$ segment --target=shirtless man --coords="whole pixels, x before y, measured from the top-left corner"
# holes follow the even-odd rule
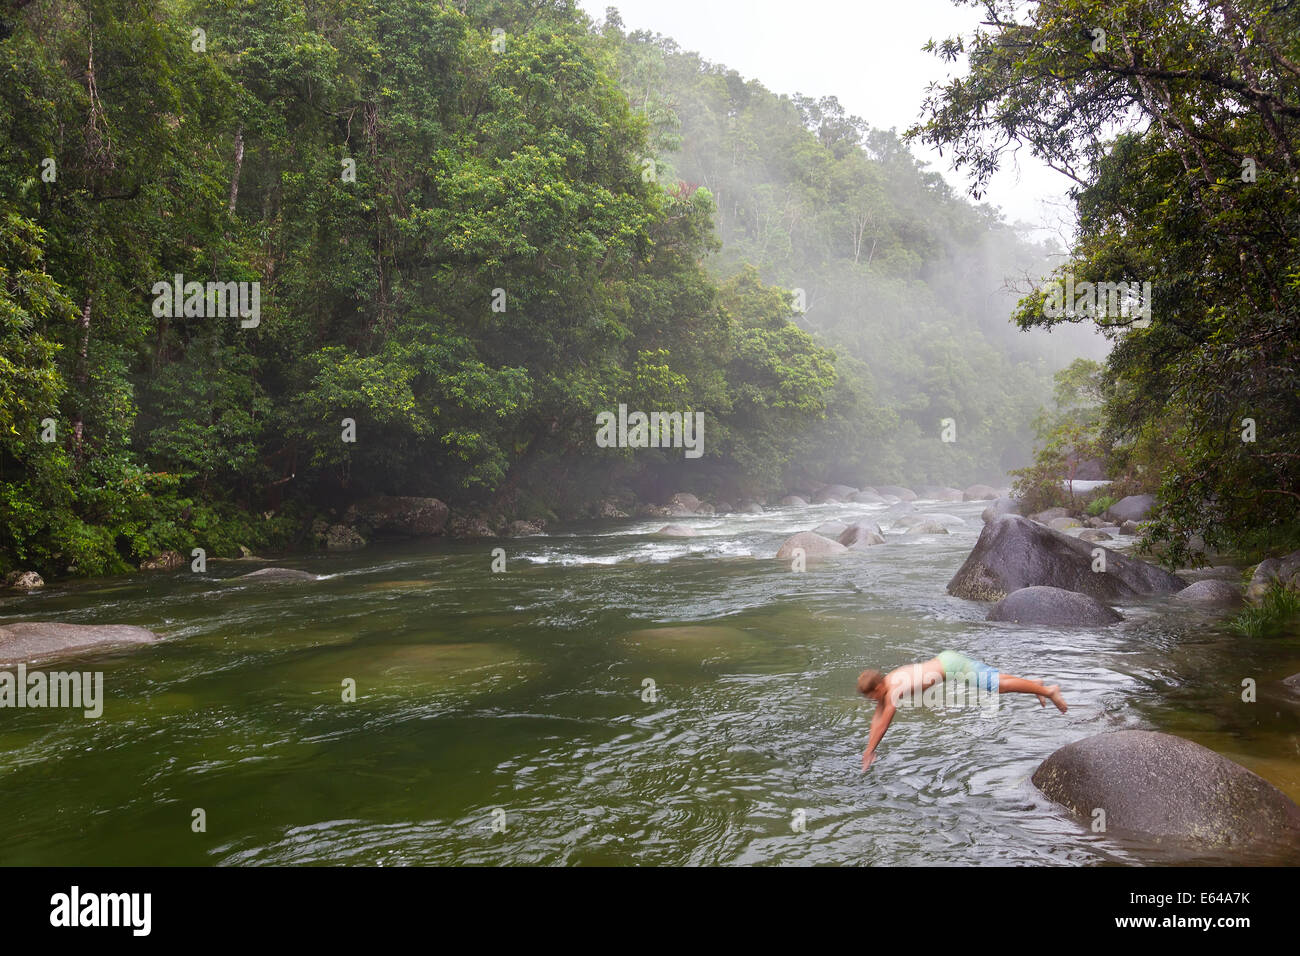
[[[904,698],[918,700],[924,690],[943,680],[973,682],[976,691],[1004,693],[1027,693],[1037,695],[1042,707],[1050,699],[1063,714],[1068,709],[1057,684],[1047,685],[1017,677],[1001,674],[994,668],[953,651],[943,651],[936,658],[920,663],[905,665],[885,674],[877,670],[866,670],[859,677],[857,686],[860,693],[878,703],[872,718],[868,745],[863,755],[862,768],[864,773],[875,758],[877,748],[896,712],[899,702]]]

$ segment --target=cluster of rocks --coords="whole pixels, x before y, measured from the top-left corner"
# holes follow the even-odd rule
[[[919,499],[943,501],[972,501],[996,499],[999,495],[999,491],[987,485],[973,485],[964,490],[945,486],[919,485],[915,490],[903,486],[891,485],[865,486],[858,488],[841,484],[806,483],[792,488],[779,502],[780,506],[793,507],[831,503],[892,504],[915,501]]]

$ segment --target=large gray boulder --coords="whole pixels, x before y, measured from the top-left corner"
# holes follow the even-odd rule
[[[55,622],[16,622],[0,626],[0,667],[74,655],[110,648],[154,643],[160,640],[159,636],[142,627],[122,625],[80,625]]]
[[[439,535],[443,533],[448,523],[449,509],[447,505],[436,498],[381,495],[366,499],[351,506],[345,516],[347,524],[363,524],[372,531],[380,534],[416,537]]]
[[[1112,535],[1104,531],[1093,528],[1089,528],[1078,535],[1079,540],[1092,543],[1109,540],[1113,540]]]
[[[1065,517],[1069,517],[1070,513],[1067,508],[1059,507],[1052,507],[1031,515],[1031,519],[1040,523],[1049,525],[1054,519]]]
[[[849,486],[837,484],[831,484],[822,487],[815,493],[812,499],[812,503],[817,504],[846,501],[853,495],[857,493],[858,489]]]
[[[1055,587],[1031,586],[1011,593],[996,604],[989,612],[986,620],[1033,625],[1066,626],[1103,626],[1123,621],[1122,615],[1088,595]]]
[[[838,538],[839,543],[851,549],[860,549],[886,543],[879,525],[866,519],[850,525]]]
[[[998,491],[990,486],[981,484],[976,484],[965,489],[963,493],[963,500],[967,501],[990,500],[996,500],[999,496]]]
[[[1141,522],[1145,519],[1155,502],[1154,496],[1149,494],[1127,496],[1111,505],[1106,512],[1106,517],[1120,524],[1127,521]]]
[[[1150,564],[1104,548],[1105,571],[1093,571],[1093,551],[1098,546],[1052,530],[1021,516],[1003,515],[986,525],[967,559],[948,584],[947,591],[954,596],[976,600],[997,601],[1018,589],[1038,585],[1051,586],[1087,594],[1104,602],[1144,595],[1177,592],[1187,586],[1183,579]]]
[[[274,583],[292,581],[317,581],[319,576],[300,570],[276,567],[268,567],[239,576],[232,580],[237,580]]]
[[[1130,730],[1092,736],[1060,748],[1043,762],[1031,777],[1034,785],[1050,799],[1090,822],[1098,809],[1104,810],[1107,832],[1119,831],[1139,834],[1156,842],[1199,847],[1250,847],[1278,851],[1289,857],[1300,850],[1300,806],[1258,775],[1192,741],[1162,733]]]
[[[779,559],[789,559],[794,557],[795,548],[803,549],[805,556],[811,558],[843,553],[848,550],[845,546],[836,541],[811,532],[800,532],[791,536],[782,544],[775,557]]]
[[[702,501],[696,496],[689,493],[680,492],[671,496],[666,505],[670,508],[681,509],[681,513],[686,514],[694,514],[698,512]]]
[[[1229,609],[1238,607],[1243,604],[1242,590],[1239,586],[1228,581],[1216,579],[1206,579],[1191,583],[1186,588],[1174,595],[1174,600],[1179,602],[1207,608],[1222,608]]]
[[[1060,516],[1052,519],[1046,524],[1054,530],[1061,531],[1068,530],[1074,528],[1081,527],[1080,523],[1076,518],[1069,516]]]

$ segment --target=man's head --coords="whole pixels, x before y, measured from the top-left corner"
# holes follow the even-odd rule
[[[880,670],[869,669],[863,671],[858,679],[857,688],[860,693],[867,697],[878,701],[882,699],[886,689],[885,676]]]

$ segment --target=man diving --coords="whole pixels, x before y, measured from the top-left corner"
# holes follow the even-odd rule
[[[968,684],[978,693],[1024,693],[1036,695],[1042,707],[1050,699],[1063,714],[1068,709],[1057,684],[1047,685],[1030,680],[999,673],[995,668],[952,651],[943,651],[935,658],[925,662],[905,665],[885,674],[877,670],[866,670],[859,676],[857,687],[860,693],[878,703],[872,718],[868,744],[862,758],[862,771],[866,771],[875,758],[877,748],[904,697],[917,701],[923,691],[942,681],[956,681]]]

